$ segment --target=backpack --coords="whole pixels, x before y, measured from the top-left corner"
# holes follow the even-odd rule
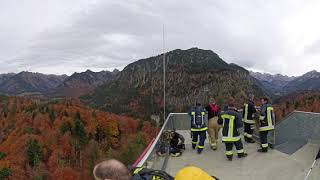
[[[133,178],[132,176],[131,180],[174,180],[174,178],[170,175],[164,171],[158,170],[154,170],[146,168],[136,168],[133,173]]]
[[[193,114],[192,124],[193,124],[195,128],[202,128],[205,122],[204,123],[205,114],[205,110],[201,107],[195,107],[193,111],[193,112],[192,116]]]

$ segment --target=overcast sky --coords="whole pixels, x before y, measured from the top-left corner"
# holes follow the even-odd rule
[[[291,75],[299,75],[314,69],[320,71],[320,0],[203,0],[199,1],[191,0],[176,1],[171,0],[15,0],[0,0],[0,73],[17,72],[25,70],[45,73],[64,74],[83,71],[90,69],[96,71],[117,68],[121,69],[127,64],[139,59],[160,54],[162,50],[162,25],[165,24],[166,40],[166,50],[183,49],[194,47],[212,50],[229,63],[233,62],[249,69],[258,71]]]

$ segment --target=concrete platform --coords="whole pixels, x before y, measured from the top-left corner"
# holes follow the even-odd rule
[[[265,154],[257,153],[258,144],[250,144],[244,143],[244,148],[248,155],[249,156],[243,159],[239,159],[235,155],[232,162],[228,161],[225,156],[225,148],[223,143],[219,142],[219,146],[217,152],[210,149],[206,142],[205,149],[201,155],[196,154],[196,150],[192,150],[191,145],[190,132],[185,130],[178,131],[186,138],[186,150],[182,156],[178,157],[170,157],[165,170],[170,174],[174,176],[180,169],[188,165],[194,165],[201,168],[210,174],[218,177],[222,180],[268,180],[272,179],[277,180],[303,180],[313,162],[316,155],[319,149],[319,142],[310,141],[290,156],[277,150],[271,150]],[[320,175],[319,162],[316,166],[310,176],[309,180],[320,180]],[[234,152],[236,155],[236,151],[234,147]]]

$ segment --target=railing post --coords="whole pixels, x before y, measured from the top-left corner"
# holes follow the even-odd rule
[[[276,123],[275,125],[276,121],[276,114],[275,117],[273,121],[274,121],[273,124],[274,124],[273,137],[273,149],[276,145]]]

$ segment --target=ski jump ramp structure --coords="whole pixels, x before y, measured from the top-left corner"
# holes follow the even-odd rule
[[[218,150],[214,151],[210,149],[207,138],[204,151],[199,155],[196,151],[191,148],[190,127],[190,118],[187,113],[171,113],[165,121],[159,134],[148,147],[137,163],[136,165],[160,170],[164,170],[173,176],[182,168],[189,165],[193,165],[201,168],[210,174],[215,176],[223,180],[257,180],[268,180],[272,179],[277,180],[304,180],[312,165],[319,150],[320,144],[320,113],[311,113],[294,111],[282,121],[276,125],[275,130],[269,137],[270,143],[274,145],[274,149],[270,149],[268,153],[258,153],[259,143],[249,144],[243,141],[245,150],[248,154],[247,158],[239,159],[235,156],[231,162],[226,160],[225,153],[225,147],[220,138],[218,146]],[[168,154],[164,157],[159,157],[156,153],[156,148],[159,143],[160,137],[164,131],[174,129],[185,137],[186,151],[179,157],[172,157]],[[307,180],[320,180],[320,160],[317,160]]]

